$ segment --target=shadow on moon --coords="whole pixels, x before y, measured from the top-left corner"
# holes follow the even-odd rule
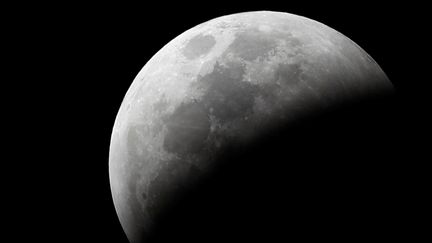
[[[253,241],[270,242],[300,238],[307,240],[321,239],[350,239],[362,237],[366,239],[378,233],[383,236],[397,230],[397,219],[393,212],[397,198],[397,186],[394,171],[400,170],[400,166],[392,155],[391,147],[396,147],[393,119],[398,119],[393,95],[378,99],[366,98],[323,114],[306,117],[289,126],[274,127],[253,141],[241,147],[235,145],[225,149],[223,154],[217,158],[219,166],[197,184],[191,185],[176,198],[156,218],[155,226],[145,242],[246,242]]]

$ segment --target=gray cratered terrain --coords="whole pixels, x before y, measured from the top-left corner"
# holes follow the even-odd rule
[[[230,144],[245,144],[274,124],[288,123],[309,112],[323,110],[349,100],[367,95],[383,93],[392,90],[392,85],[375,61],[351,40],[334,30],[318,22],[292,14],[262,11],[241,13],[220,17],[201,24],[183,33],[166,45],[152,57],[135,78],[122,103],[113,128],[110,148],[109,171],[112,194],[116,210],[123,228],[132,243],[141,242],[152,229],[159,215],[174,196],[186,187],[206,174],[217,162],[214,158]]]

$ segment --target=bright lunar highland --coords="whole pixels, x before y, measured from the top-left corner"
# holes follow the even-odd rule
[[[311,112],[319,112],[345,102],[373,94],[385,93],[393,89],[391,83],[376,62],[363,50],[347,37],[323,24],[304,17],[280,12],[259,11],[241,13],[220,17],[191,28],[171,41],[152,57],[137,75],[124,98],[116,118],[112,133],[109,158],[109,168],[110,182],[115,208],[122,226],[131,243],[142,242],[158,221],[157,217],[178,193],[207,174],[219,161],[215,158],[229,146],[248,143],[276,124],[287,124]]]

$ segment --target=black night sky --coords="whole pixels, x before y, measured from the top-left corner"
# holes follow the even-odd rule
[[[31,115],[38,123],[37,138],[44,140],[36,145],[29,168],[37,167],[41,172],[30,171],[32,182],[25,187],[34,187],[26,196],[33,206],[25,212],[27,220],[15,219],[16,241],[26,237],[43,242],[104,242],[127,243],[127,239],[120,225],[112,202],[108,173],[108,159],[111,131],[118,109],[127,90],[136,75],[149,59],[168,42],[186,30],[205,21],[232,13],[259,10],[268,10],[292,13],[316,20],[344,34],[365,50],[379,64],[396,88],[397,96],[373,103],[366,102],[296,126],[296,132],[282,131],[278,136],[264,138],[257,147],[269,151],[276,146],[298,147],[300,143],[304,146],[286,159],[286,154],[274,154],[272,158],[297,162],[282,169],[298,169],[301,174],[291,175],[290,184],[294,181],[300,186],[288,196],[281,186],[245,192],[248,196],[242,203],[247,206],[247,200],[263,200],[263,209],[280,216],[272,218],[253,217],[256,209],[245,207],[240,211],[250,222],[230,222],[230,218],[209,214],[216,219],[206,223],[211,227],[220,227],[221,232],[226,225],[238,230],[244,237],[232,232],[210,235],[200,223],[173,221],[166,225],[185,224],[163,237],[164,242],[214,242],[278,242],[275,235],[281,235],[296,242],[300,239],[330,239],[347,241],[376,239],[383,240],[405,239],[411,241],[423,227],[414,217],[419,215],[417,204],[421,199],[420,187],[422,179],[419,163],[423,161],[419,153],[427,146],[420,141],[424,132],[421,128],[423,110],[419,106],[420,92],[426,83],[420,73],[413,71],[420,68],[422,61],[409,55],[421,55],[417,28],[424,15],[416,14],[422,8],[413,4],[409,6],[393,2],[379,4],[375,1],[340,2],[282,1],[232,1],[159,2],[151,4],[147,1],[131,4],[121,2],[92,4],[46,4],[29,7],[29,15],[21,12],[12,19],[26,19],[19,26],[25,26],[25,47],[35,52],[29,57],[42,67],[37,67],[40,79],[35,106],[42,108],[31,109]],[[353,217],[359,218],[351,232],[348,227],[337,230],[328,227],[334,216],[329,210],[342,209],[346,204],[327,203],[325,198],[332,197],[340,201],[348,200],[336,192],[321,195],[322,191],[307,192],[313,183],[324,186],[336,185],[341,190],[358,192],[351,200],[357,200],[357,205],[376,205],[344,216],[348,225]],[[270,177],[270,168],[263,170],[263,180],[276,176],[279,183],[283,183],[288,175],[280,171]],[[227,197],[239,196],[229,185],[236,179],[235,175],[228,175],[225,184]],[[298,209],[312,205],[310,200],[319,201],[320,209],[311,209],[307,215],[300,215]],[[354,174],[338,177],[338,181],[326,181],[324,173],[334,175],[344,173],[350,169]],[[359,154],[341,140],[356,146],[368,145],[369,152]],[[324,160],[329,166],[313,164],[300,165],[299,158],[311,161]],[[184,238],[189,227],[198,227],[192,239]],[[319,214],[322,218],[313,225],[306,224],[307,219]],[[271,198],[275,195],[283,195],[273,204],[260,198]],[[263,220],[277,221],[278,229],[267,226]],[[356,164],[345,166],[346,158],[354,158]],[[290,201],[289,196],[308,198],[303,201]],[[261,154],[236,154],[257,159]],[[261,230],[267,232],[254,239],[254,232]],[[365,180],[353,189],[355,178]],[[303,181],[304,177],[315,177],[316,181]],[[319,139],[310,144],[310,137]],[[292,218],[298,219],[298,223],[288,221]],[[288,207],[294,210],[277,211]],[[28,80],[30,88],[36,85]],[[206,217],[190,217],[199,220]]]

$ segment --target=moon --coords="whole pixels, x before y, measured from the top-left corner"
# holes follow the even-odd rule
[[[186,190],[213,172],[229,149],[247,146],[271,129],[282,124],[290,124],[311,113],[323,112],[339,105],[368,96],[388,93],[393,90],[392,84],[376,62],[363,50],[347,37],[325,25],[307,18],[287,13],[263,11],[234,14],[216,18],[189,29],[168,43],[149,60],[136,77],[126,94],[117,115],[112,133],[109,155],[109,176],[113,200],[121,225],[131,243],[143,242],[157,226],[166,211]]]

